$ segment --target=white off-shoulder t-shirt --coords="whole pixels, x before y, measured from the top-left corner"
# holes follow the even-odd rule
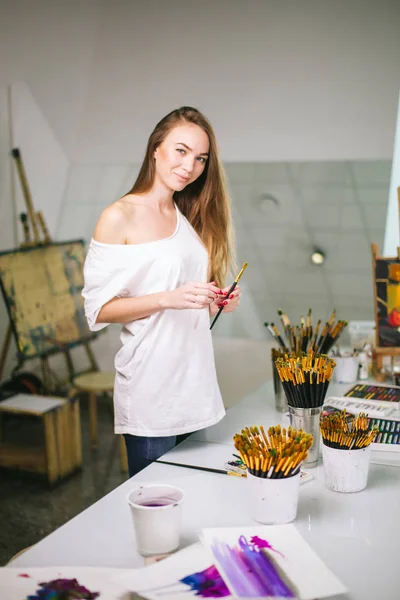
[[[224,416],[225,412],[216,376],[208,308],[203,309],[163,310],[143,319],[124,324],[120,337],[122,345],[115,358],[116,377],[114,391],[115,433],[143,436],[166,436],[183,434],[215,424]],[[95,322],[101,307],[114,297],[133,297],[175,289],[191,281],[207,282],[208,254],[200,239],[188,221],[176,206],[177,223],[175,231],[170,237],[152,242],[134,245],[105,244],[92,239],[89,248],[84,269],[85,286],[82,292],[85,302],[85,312],[91,331],[100,330],[108,324]]]

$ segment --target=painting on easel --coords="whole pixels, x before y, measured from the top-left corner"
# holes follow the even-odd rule
[[[374,288],[375,304],[376,326],[376,344],[377,348],[388,349],[387,354],[391,354],[390,349],[397,349],[393,354],[400,352],[400,256],[391,258],[381,257],[377,256],[377,247],[374,243],[372,246],[373,262]]]
[[[33,246],[0,253],[0,281],[2,293],[6,304],[11,324],[16,341],[20,360],[49,355],[91,340],[97,335],[90,331],[87,325],[81,293],[83,286],[83,267],[85,256],[85,249],[83,240],[76,240],[62,243],[52,243],[46,246]]]

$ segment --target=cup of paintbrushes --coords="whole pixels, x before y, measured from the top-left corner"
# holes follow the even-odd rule
[[[309,467],[315,467],[319,461],[320,439],[319,424],[322,407],[336,362],[328,356],[315,354],[311,348],[301,356],[295,355],[289,355],[282,359],[277,359],[276,366],[287,399],[291,426],[296,429],[301,429],[313,436],[314,442],[305,461],[305,465]]]
[[[276,368],[275,363],[278,358],[284,358],[284,353],[282,349],[272,348],[271,351],[273,381],[275,404],[275,409],[280,412],[287,412],[288,406],[286,396],[283,390],[282,383]]]
[[[251,514],[256,521],[265,524],[281,524],[290,522],[296,519],[299,495],[300,473],[301,466],[313,441],[312,437],[301,431],[296,431],[290,427],[286,430],[279,425],[275,427],[270,427],[267,434],[262,427],[252,427],[243,429],[241,433],[234,436],[235,447],[239,453],[247,469],[247,477],[248,495]]]
[[[355,417],[346,414],[346,411],[339,411],[332,414],[322,415],[320,421],[322,441],[322,448],[325,484],[328,489],[338,492],[349,493],[362,491],[367,485],[370,461],[371,444],[378,432],[377,428],[369,428],[369,421],[368,416],[362,413]]]
[[[308,455],[304,462],[305,466],[311,468],[316,467],[319,461],[320,447],[320,417],[322,409],[322,406],[307,408],[295,407],[288,405],[290,424],[294,429],[300,429],[313,436],[313,444],[308,453]]]

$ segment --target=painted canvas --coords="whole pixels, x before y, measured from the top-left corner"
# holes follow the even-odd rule
[[[150,600],[192,600],[202,598],[272,599],[296,598],[303,600],[310,600],[346,593],[345,587],[313,551],[293,525],[261,526],[237,528],[220,528],[203,530],[201,537],[202,543],[194,544],[149,567],[130,571],[118,578],[118,583]]]
[[[12,567],[1,567],[0,572],[0,600],[41,600],[66,598],[66,590],[80,590],[81,596],[71,596],[94,600],[132,600],[133,596],[129,590],[117,582],[118,576],[127,571],[123,569],[116,569],[81,567],[16,568]],[[58,585],[48,585],[56,580]],[[58,588],[59,594],[54,590]]]
[[[136,592],[142,597],[152,600],[189,600],[205,598],[231,598],[230,592],[219,572],[215,566],[209,552],[202,544],[198,542],[171,555],[167,558],[153,565],[139,569],[132,570],[118,577],[118,583],[122,586]]]
[[[373,264],[374,286],[375,309],[376,319],[376,343],[377,347],[388,348],[400,347],[400,257],[387,258],[377,256],[376,251],[373,246]]]
[[[81,295],[83,284],[83,266],[86,252],[83,240],[56,243],[46,246],[24,248],[0,253],[0,286],[7,309],[16,343],[19,357],[21,361],[57,352],[63,347],[73,347],[97,337],[99,333],[90,331],[85,317],[83,299]]]
[[[273,526],[260,526],[236,528],[215,528],[202,530],[200,538],[213,557],[213,561],[233,596],[240,599],[249,598],[298,598],[302,600],[311,600],[346,593],[346,589],[342,584],[311,548],[292,524]]]

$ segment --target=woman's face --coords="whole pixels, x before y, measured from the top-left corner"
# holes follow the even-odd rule
[[[208,158],[209,148],[209,140],[207,135],[203,129],[196,125],[191,123],[184,123],[175,127],[169,132],[164,140],[155,151],[154,155],[156,163],[156,177],[170,189],[174,191],[181,191],[188,185],[197,179],[202,173]]]

